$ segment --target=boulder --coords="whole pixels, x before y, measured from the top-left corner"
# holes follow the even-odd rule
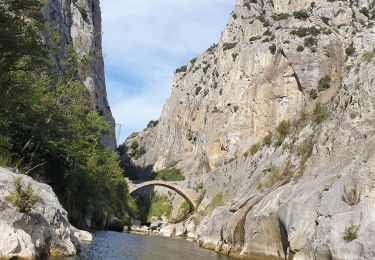
[[[84,241],[88,242],[92,241],[92,237],[90,233],[76,229],[68,222],[67,213],[60,204],[57,197],[50,186],[37,182],[28,176],[16,173],[9,169],[4,168],[0,168],[0,248],[0,256],[6,258],[11,258],[16,257],[33,259],[45,256],[54,256],[58,257],[75,255],[80,249],[80,243]],[[31,184],[31,186],[40,198],[35,207],[30,213],[22,213],[18,212],[15,206],[7,201],[6,197],[14,193],[14,179],[20,177],[25,185]]]

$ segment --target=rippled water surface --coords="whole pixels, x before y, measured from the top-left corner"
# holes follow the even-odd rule
[[[79,256],[71,259],[93,259],[97,260],[102,259],[113,259],[136,260],[177,260],[181,259],[186,260],[226,260],[230,258],[219,255],[212,251],[200,248],[197,244],[182,239],[168,238],[156,236],[145,236],[126,233],[122,233],[106,231],[93,231],[94,241],[92,244],[83,246],[82,251]]]

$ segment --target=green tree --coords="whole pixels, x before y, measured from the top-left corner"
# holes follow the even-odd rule
[[[97,110],[95,101],[81,81],[91,60],[86,57],[82,57],[75,52],[72,46],[66,46],[64,72],[58,79],[55,75],[51,58],[56,51],[63,53],[54,47],[59,45],[49,42],[47,46],[41,35],[51,40],[57,32],[53,30],[54,26],[43,21],[40,11],[42,6],[38,0],[5,0],[0,3],[0,81],[0,162],[13,161],[10,163],[29,175],[39,177],[52,186],[64,206],[68,210],[70,219],[78,226],[83,226],[86,212],[93,212],[95,227],[103,228],[110,215],[122,216],[125,209],[135,214],[135,205],[128,193],[122,170],[118,163],[118,155],[103,148],[100,144],[100,138],[110,130],[109,126]]]

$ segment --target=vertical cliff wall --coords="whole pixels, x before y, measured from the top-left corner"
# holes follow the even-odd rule
[[[55,23],[58,27],[60,34],[60,42],[62,51],[56,56],[56,61],[57,67],[60,72],[64,70],[63,65],[64,59],[66,55],[66,48],[71,43],[76,53],[81,57],[90,57],[90,63],[87,69],[86,77],[81,80],[96,100],[98,110],[105,118],[111,127],[111,134],[102,137],[102,143],[104,146],[114,150],[116,146],[115,127],[115,122],[112,116],[109,104],[107,98],[104,70],[104,64],[102,50],[102,40],[101,19],[100,0],[50,0],[45,8],[43,12],[45,18]]]
[[[250,1],[238,0],[218,43],[199,56],[177,70],[173,84],[172,94],[164,106],[159,122],[155,127],[151,126],[139,134],[126,140],[128,147],[136,140],[145,151],[145,155],[133,157],[132,162],[137,166],[145,167],[152,165],[155,171],[178,161],[177,167],[182,169],[187,176],[212,171],[249,150],[251,146],[259,142],[281,122],[298,116],[301,111],[311,109],[318,100],[324,103],[333,95],[340,79],[345,57],[345,47],[350,44],[352,16],[353,11],[350,5],[341,1],[330,3],[323,1],[289,1]],[[329,74],[332,80],[332,88],[321,92],[317,98],[312,94],[317,91],[319,80]],[[128,151],[131,156],[134,152],[131,148]],[[346,30],[337,30],[340,26]]]

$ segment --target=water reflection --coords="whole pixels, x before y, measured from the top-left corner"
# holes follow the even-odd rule
[[[219,255],[212,251],[200,248],[197,244],[180,239],[139,235],[106,231],[94,231],[94,242],[89,245],[84,245],[82,252],[79,256],[72,258],[67,258],[72,260],[81,259],[93,259],[97,260],[102,259],[109,260],[113,259],[136,260],[175,260],[179,259],[190,260],[226,260],[231,258]]]

